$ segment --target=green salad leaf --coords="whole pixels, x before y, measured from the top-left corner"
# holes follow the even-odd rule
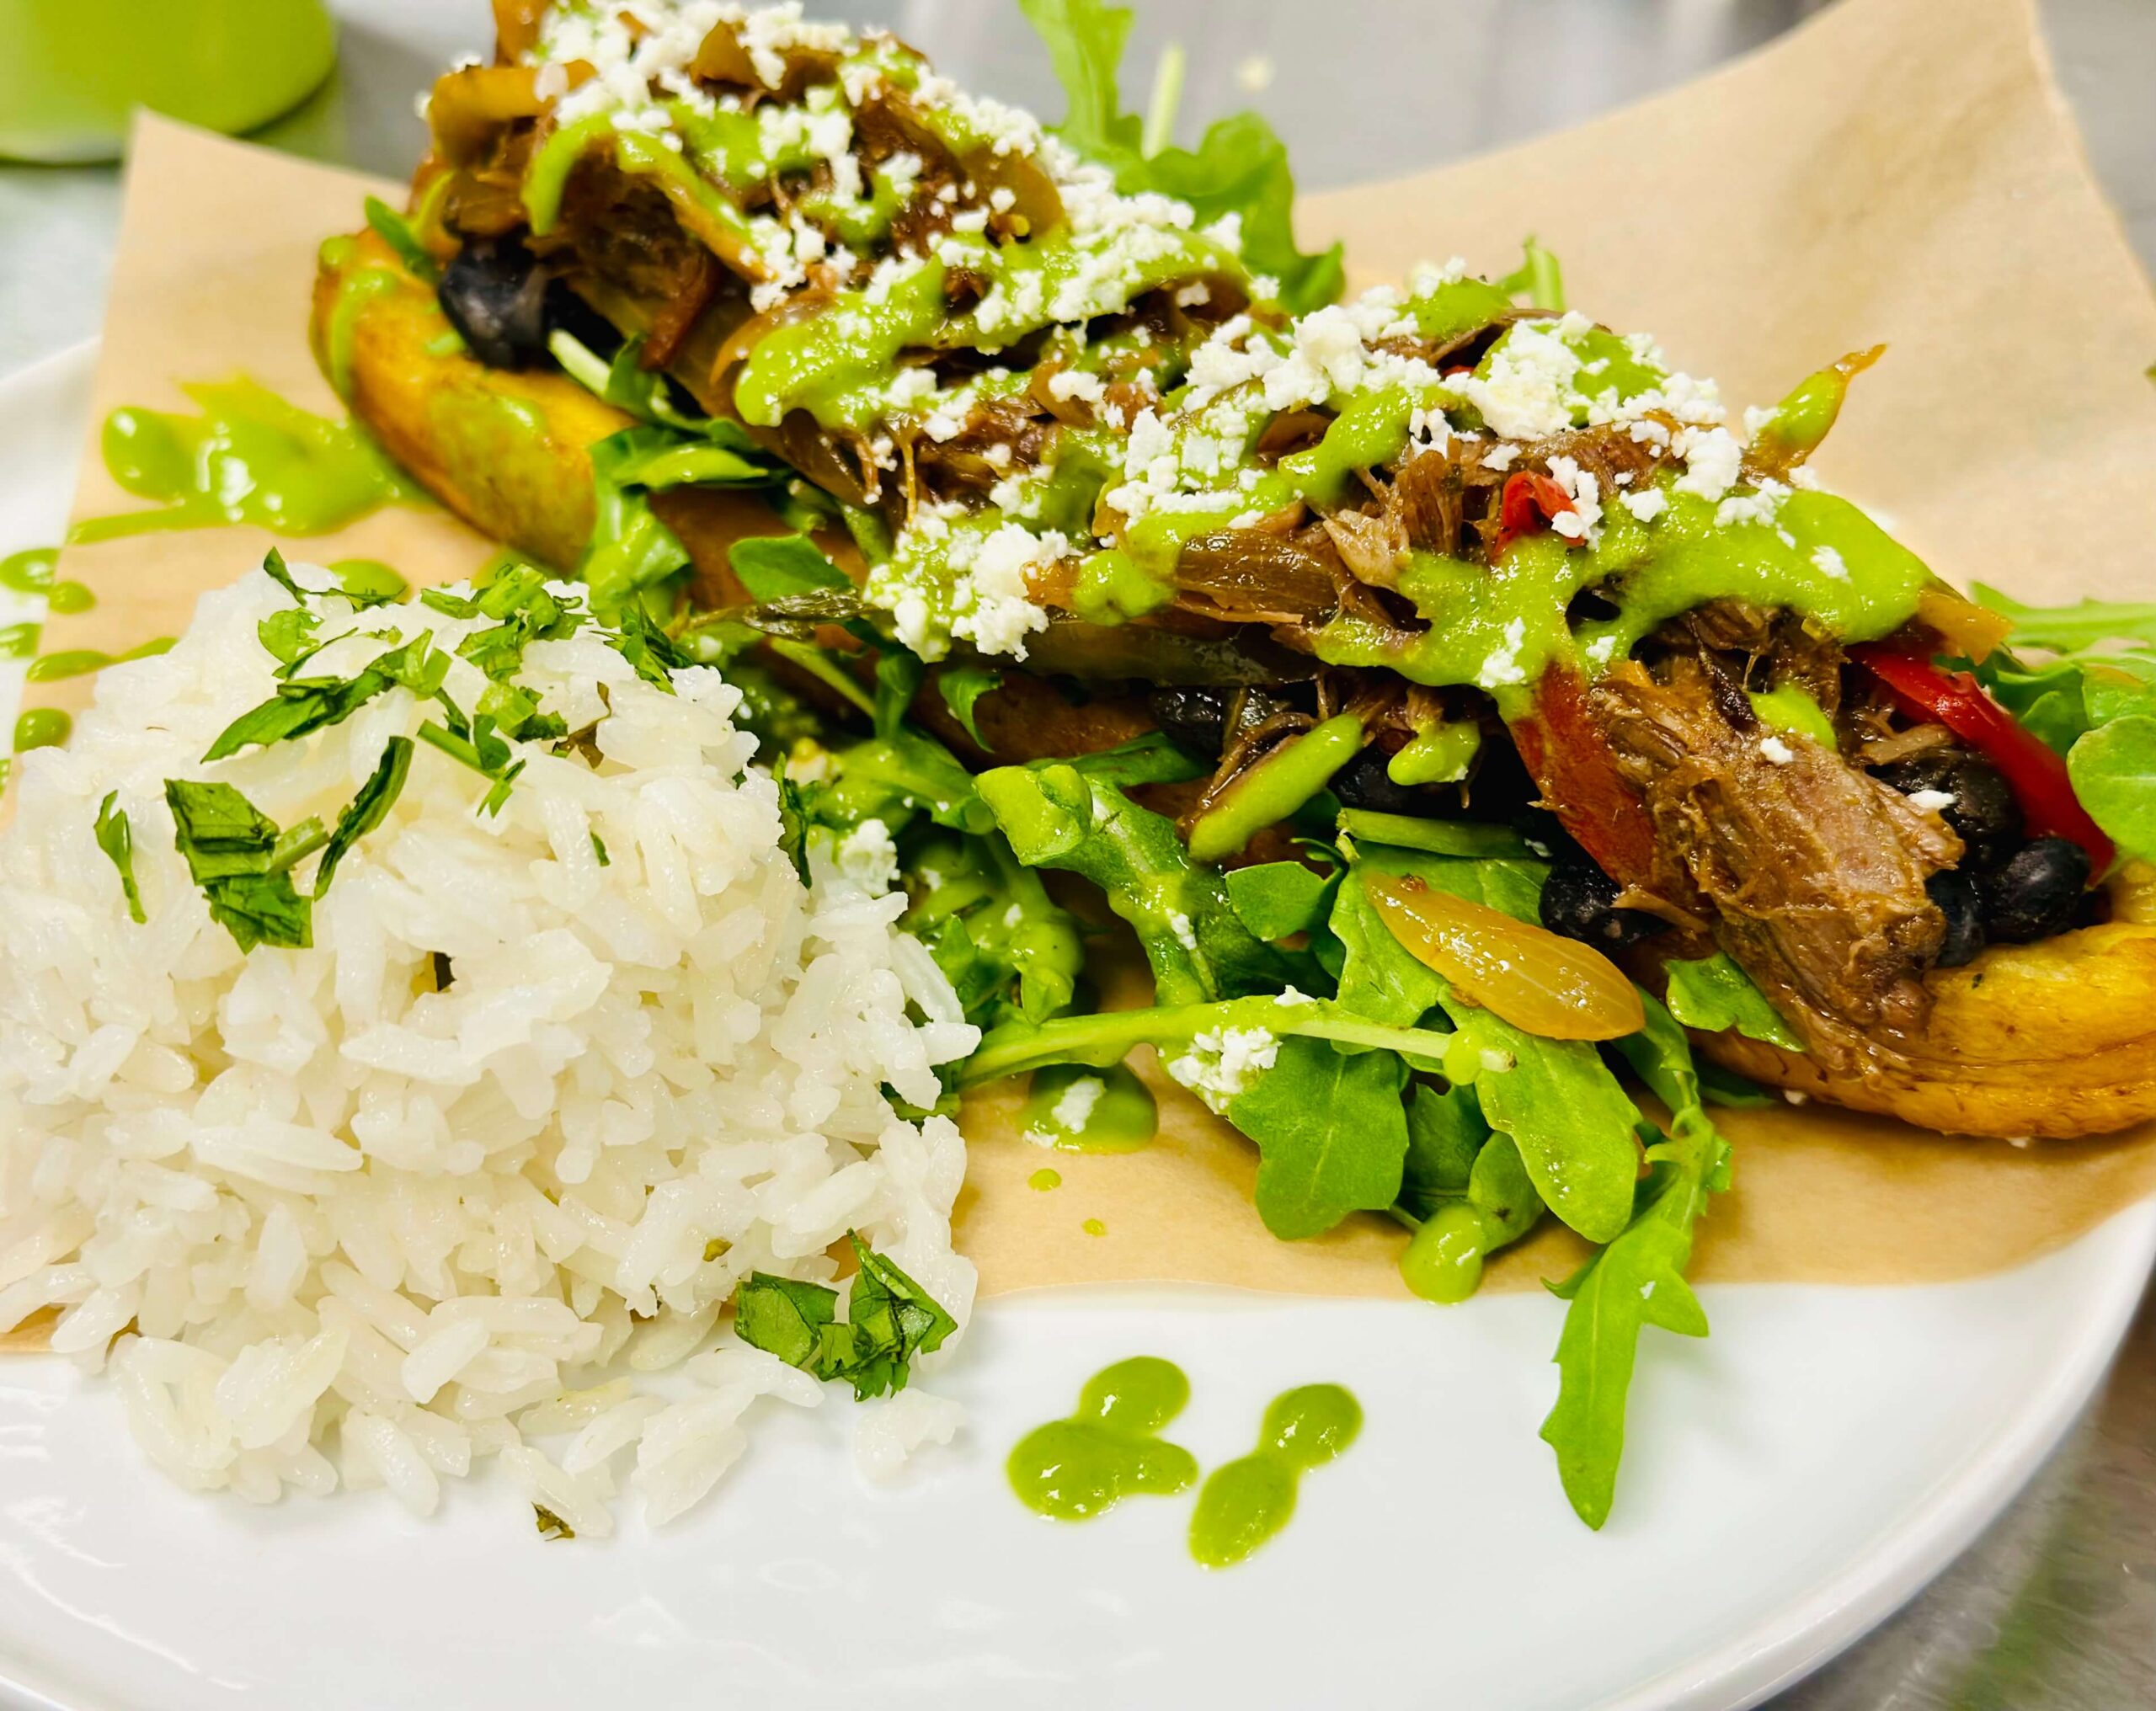
[[[728,548],[728,562],[754,602],[766,603],[819,589],[849,589],[851,585],[846,575],[804,533],[785,536],[750,537],[736,542]]]
[[[414,276],[430,285],[439,282],[440,268],[417,238],[408,221],[379,198],[370,195],[364,199],[363,205],[366,224],[388,243]]]
[[[1725,952],[1718,951],[1703,959],[1670,959],[1663,965],[1667,980],[1666,1004],[1671,1014],[1683,1025],[1712,1033],[1733,1028],[1745,1037],[1800,1053],[1806,1049],[1802,1042],[1742,967]]]
[[[381,825],[403,787],[414,749],[411,738],[396,735],[387,741],[377,768],[342,811],[325,846],[314,882],[312,895],[318,900],[328,892],[339,864],[355,845]]]
[[[1118,189],[1127,194],[1159,192],[1189,203],[1202,226],[1233,214],[1241,221],[1241,254],[1252,273],[1277,280],[1282,304],[1298,314],[1319,307],[1338,297],[1345,280],[1340,245],[1316,256],[1303,253],[1294,242],[1292,217],[1294,182],[1284,145],[1262,117],[1246,112],[1213,124],[1195,151],[1171,147],[1148,153],[1143,119],[1122,110],[1117,79],[1132,19],[1130,10],[1095,0],[1021,0],[1022,8],[1045,43],[1069,105],[1056,133],[1071,149],[1112,170]]]
[[[2127,853],[2144,857],[2156,856],[2156,717],[2137,714],[2116,719],[2088,732],[2074,744],[2068,755],[2069,773],[2077,797],[2101,829]]]
[[[976,706],[981,697],[999,690],[1003,681],[1001,672],[981,665],[958,665],[947,667],[936,677],[936,687],[946,707],[974,743],[986,748],[977,723]]]
[[[1355,1210],[1382,1211],[1399,1197],[1409,1137],[1403,1095],[1407,1068],[1396,1053],[1380,1051],[1345,1055],[1321,1040],[1293,1037],[1278,1041],[1274,1063],[1226,1105],[1227,1119],[1257,1145],[1260,1159],[1255,1192],[1256,1208],[1269,1232],[1285,1240],[1321,1234]]]
[[[1230,903],[1238,917],[1257,938],[1275,942],[1322,926],[1329,914],[1338,874],[1322,874],[1298,861],[1284,861],[1246,866],[1228,871],[1224,877]]]
[[[1561,1372],[1559,1397],[1540,1434],[1556,1452],[1561,1481],[1576,1511],[1591,1527],[1600,1528],[1609,1516],[1625,1441],[1626,1399],[1641,1330],[1649,1325],[1691,1337],[1708,1335],[1706,1317],[1685,1277],[1696,1223],[1709,1194],[1728,1186],[1728,1147],[1705,1114],[1684,1034],[1669,1011],[1643,993],[1648,1026],[1620,1048],[1673,1113],[1668,1136],[1648,1127],[1650,1176],[1630,1223],[1575,1276],[1554,1289],[1569,1305],[1556,1358]]]

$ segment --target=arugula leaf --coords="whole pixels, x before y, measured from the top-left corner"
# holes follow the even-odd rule
[[[1123,789],[1143,784],[1181,782],[1206,776],[1212,769],[1180,749],[1161,732],[1150,732],[1112,748],[1071,757],[1066,761],[1034,761],[1030,765],[1069,765],[1086,778]]]
[[[328,893],[339,863],[355,844],[382,824],[404,785],[414,749],[412,739],[398,735],[389,738],[376,769],[341,813],[324,850],[313,886],[312,897],[318,900]]]
[[[1640,1330],[1649,1324],[1684,1335],[1705,1336],[1707,1318],[1683,1274],[1690,1257],[1694,1230],[1709,1194],[1727,1186],[1728,1149],[1700,1106],[1686,1040],[1675,1019],[1649,995],[1642,994],[1648,1026],[1620,1047],[1673,1111],[1672,1133],[1655,1138],[1646,1153],[1652,1172],[1632,1222],[1577,1274],[1554,1291],[1570,1303],[1556,1357],[1561,1373],[1559,1397],[1540,1434],[1554,1449],[1566,1494],[1582,1521],[1598,1530],[1609,1516],[1624,1445],[1625,1405]]]
[[[1719,951],[1702,959],[1669,959],[1665,964],[1668,1010],[1684,1026],[1712,1032],[1734,1028],[1743,1036],[1801,1053],[1805,1045],[1741,967],[1725,952]]]
[[[1395,847],[1460,858],[1529,858],[1531,853],[1521,835],[1508,827],[1482,823],[1438,819],[1347,808],[1337,815],[1340,831],[1357,840]]]
[[[116,808],[118,792],[115,789],[103,799],[94,824],[94,840],[118,871],[130,917],[137,925],[146,924],[147,919],[134,871],[131,824],[125,811]]]
[[[302,949],[312,945],[311,902],[296,891],[289,869],[317,844],[320,822],[307,822],[284,834],[234,787],[220,782],[167,780],[164,792],[175,822],[175,842],[195,883],[202,889],[212,918],[227,929],[244,954],[263,943]]]
[[[1236,914],[1219,873],[1191,860],[1167,818],[1137,806],[1111,783],[1091,781],[1074,765],[998,767],[976,776],[974,785],[1022,863],[1075,871],[1102,887],[1113,910],[1133,926],[1153,968],[1157,994],[1165,1005],[1282,988],[1295,968],[1292,962],[1252,935]]]
[[[1524,241],[1522,265],[1512,273],[1492,283],[1508,296],[1525,295],[1533,307],[1561,314],[1567,308],[1561,269],[1556,256],[1530,234]]]
[[[935,839],[916,851],[906,865],[915,879],[913,903],[899,924],[926,945],[960,999],[968,1020],[985,1028],[1016,1016],[1037,1023],[1069,1010],[1084,962],[1084,944],[1075,919],[1050,899],[1038,875],[1018,864],[999,834],[953,836]]]
[[[1242,257],[1252,273],[1277,280],[1283,304],[1299,315],[1331,301],[1339,296],[1344,280],[1341,246],[1318,255],[1305,255],[1294,244],[1292,219],[1294,183],[1284,147],[1268,125],[1255,114],[1243,113],[1212,125],[1195,152],[1171,147],[1148,155],[1142,119],[1121,110],[1116,80],[1133,14],[1098,0],[1021,0],[1022,8],[1044,42],[1069,103],[1066,115],[1055,134],[1077,152],[1108,168],[1126,195],[1153,190],[1188,202],[1202,226],[1233,213],[1241,219]]]
[[[1634,1133],[1640,1114],[1590,1043],[1540,1038],[1454,996],[1444,979],[1404,951],[1369,901],[1358,874],[1341,887],[1331,926],[1347,950],[1338,999],[1357,1011],[1393,1024],[1411,1024],[1434,1006],[1442,1006],[1456,1031],[1444,1063],[1463,1078],[1471,1074],[1482,1114],[1492,1127],[1512,1136],[1540,1195],[1561,1219],[1592,1241],[1605,1241],[1623,1229],[1631,1210],[1639,1154]],[[1538,863],[1497,860],[1461,861],[1364,847],[1361,864],[1416,875],[1428,883],[1529,920],[1534,918],[1544,871]]]
[[[1247,866],[1229,871],[1224,877],[1230,901],[1238,918],[1258,938],[1273,942],[1318,928],[1329,914],[1338,873],[1321,874],[1298,861],[1284,861]]]
[[[1225,1116],[1258,1147],[1260,1157],[1254,1203],[1270,1233],[1283,1239],[1299,1239],[1321,1234],[1356,1210],[1382,1210],[1399,1197],[1409,1139],[1403,1094],[1407,1069],[1397,1054],[1381,1051],[1344,1055],[1323,1041],[1292,1037],[1279,1041],[1274,1063],[1228,1102]]]
[[[1993,588],[1980,583],[1972,584],[1972,593],[1977,600],[2013,621],[2012,643],[2072,654],[2107,641],[2124,641],[2156,646],[2156,602],[2111,602],[2087,598],[2072,605],[2047,608],[2030,606]]]
[[[855,1231],[847,1233],[858,1265],[849,1294],[847,1320],[836,1319],[837,1292],[825,1286],[754,1272],[737,1287],[736,1330],[743,1341],[824,1380],[843,1380],[851,1384],[859,1400],[905,1389],[914,1356],[936,1351],[957,1328],[953,1318],[897,1265],[869,1249]]]
[[[975,706],[982,696],[999,690],[1003,680],[1001,672],[983,666],[952,666],[941,670],[936,680],[937,688],[947,708],[975,744],[986,748],[977,724]]]
[[[2134,715],[2118,718],[2087,733],[2075,743],[2068,756],[2068,770],[2076,796],[2099,826],[2127,856],[2156,857],[2156,717]]]
[[[1423,1083],[1415,1087],[1406,1112],[1408,1142],[1398,1203],[1414,1216],[1427,1218],[1444,1200],[1465,1195],[1475,1163],[1492,1133],[1470,1085],[1449,1085],[1441,1089]]]
[[[750,537],[735,542],[728,549],[728,562],[753,601],[761,604],[818,589],[851,589],[850,579],[803,533],[787,536]]]
[[[691,563],[688,550],[651,509],[644,491],[621,474],[649,453],[680,444],[679,436],[665,428],[640,427],[625,429],[597,442],[590,448],[595,504],[594,529],[577,573],[590,587],[595,606],[611,617],[616,607],[630,605],[643,590],[664,584]]]
[[[680,408],[664,372],[643,368],[641,359],[646,339],[641,333],[624,339],[611,360],[601,358],[567,330],[556,329],[548,335],[548,349],[568,376],[604,400],[649,424],[711,436],[732,450],[754,450],[754,442],[734,424],[698,415]]]
[[[440,281],[440,267],[419,241],[408,221],[379,198],[370,195],[363,200],[365,216],[367,225],[394,250],[412,274],[430,285]]]

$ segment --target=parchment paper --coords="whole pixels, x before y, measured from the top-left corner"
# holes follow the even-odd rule
[[[1770,402],[1824,360],[1883,339],[1891,354],[1861,381],[1820,466],[1831,482],[1876,509],[1945,575],[1995,583],[2030,598],[2156,594],[2156,391],[2142,373],[2156,354],[2156,304],[2091,179],[2045,65],[2027,0],[1848,0],[1790,37],[1715,77],[1563,136],[1415,178],[1308,199],[1301,213],[1306,241],[1342,237],[1363,284],[1456,253],[1491,274],[1509,269],[1530,230],[1561,255],[1574,302],[1616,328],[1656,329],[1680,366],[1720,377],[1732,406]],[[1714,1203],[1699,1246],[1698,1275],[1720,1280],[1934,1281],[1993,1271],[2049,1250],[2156,1188],[2156,1133],[2030,1148],[1944,1137],[1814,1106],[1723,1114],[1737,1152],[1737,1189]],[[1085,1281],[1185,1280],[1300,1293],[1398,1295],[1396,1228],[1366,1218],[1311,1243],[1276,1242],[1251,1210],[1254,1151],[1142,1060],[1162,1105],[1162,1134],[1149,1151],[1106,1158],[1042,1151],[1016,1135],[1017,1087],[990,1090],[967,1107],[971,1163],[957,1233],[990,1292]],[[182,408],[175,382],[249,373],[308,409],[336,411],[303,333],[316,243],[357,226],[367,180],[146,119],[137,133],[95,402],[97,419],[120,403]],[[238,528],[138,537],[68,551],[61,569],[99,594],[95,611],[53,621],[46,647],[120,649],[184,626],[196,595],[259,562],[269,536]],[[296,558],[382,557],[423,582],[468,575],[488,548],[441,512],[393,509],[286,550]],[[1577,1263],[1578,1245],[1552,1222],[1492,1267],[1491,1287],[1529,1287]],[[92,443],[74,514],[134,508],[104,474]],[[87,683],[45,686],[52,705],[86,701]],[[1369,126],[1381,157],[1382,115],[1341,116]],[[1044,1165],[1063,1179],[1051,1192],[1027,1186]]]

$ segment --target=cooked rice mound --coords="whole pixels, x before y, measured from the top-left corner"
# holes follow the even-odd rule
[[[169,653],[107,670],[69,746],[24,757],[0,852],[0,1327],[57,1307],[51,1346],[108,1375],[143,1450],[182,1485],[253,1499],[382,1484],[421,1513],[435,1507],[440,1480],[497,1453],[531,1498],[581,1533],[606,1532],[619,1473],[659,1522],[697,1501],[742,1450],[742,1415],[762,1395],[814,1405],[823,1387],[723,1328],[720,1310],[750,1270],[827,1282],[837,1268],[825,1251],[853,1228],[964,1324],[974,1274],[949,1241],[964,1149],[951,1122],[899,1116],[937,1101],[936,1065],[963,1058],[978,1037],[928,954],[894,926],[904,894],[877,894],[814,852],[808,886],[782,848],[778,791],[730,720],[739,696],[709,668],[672,671],[672,694],[644,680],[596,625],[527,647],[516,680],[588,743],[512,744],[525,766],[491,818],[486,780],[422,741],[387,820],[350,850],[313,912],[312,949],[237,948],[177,853],[166,779],[223,780],[281,826],[338,817],[385,753],[440,709],[395,689],[331,728],[207,765],[200,759],[226,726],[278,690],[257,624],[293,602],[266,574],[204,599],[190,632]],[[307,675],[346,676],[423,630],[444,650],[491,623],[406,604],[355,614],[334,595],[318,601],[323,635],[364,631],[307,662]],[[864,1458],[878,1468],[955,1426],[952,1406],[915,1389],[864,1409]],[[99,805],[110,792],[130,819],[145,925],[131,919],[117,867],[93,837]],[[488,680],[458,658],[444,688],[470,709]]]

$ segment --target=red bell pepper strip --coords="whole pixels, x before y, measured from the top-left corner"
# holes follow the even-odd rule
[[[1943,671],[1921,655],[1881,642],[1852,646],[1848,653],[1885,687],[1901,710],[1914,719],[1942,725],[1971,745],[2006,779],[2020,804],[2027,829],[2032,836],[2059,836],[2079,844],[2090,856],[2093,874],[2101,877],[2114,860],[2114,846],[2075,797],[2066,761],[2058,753],[2016,722],[1970,673]]]
[[[1524,765],[1565,830],[1621,886],[1649,886],[1655,872],[1657,842],[1654,825],[1640,792],[1622,776],[1613,749],[1595,721],[1582,680],[1568,668],[1554,664],[1541,676],[1531,708],[1510,720],[1510,731]]]
[[[1502,487],[1500,503],[1500,526],[1492,552],[1500,554],[1518,536],[1540,529],[1560,514],[1575,511],[1574,501],[1564,488],[1549,476],[1531,471],[1512,472]]]

